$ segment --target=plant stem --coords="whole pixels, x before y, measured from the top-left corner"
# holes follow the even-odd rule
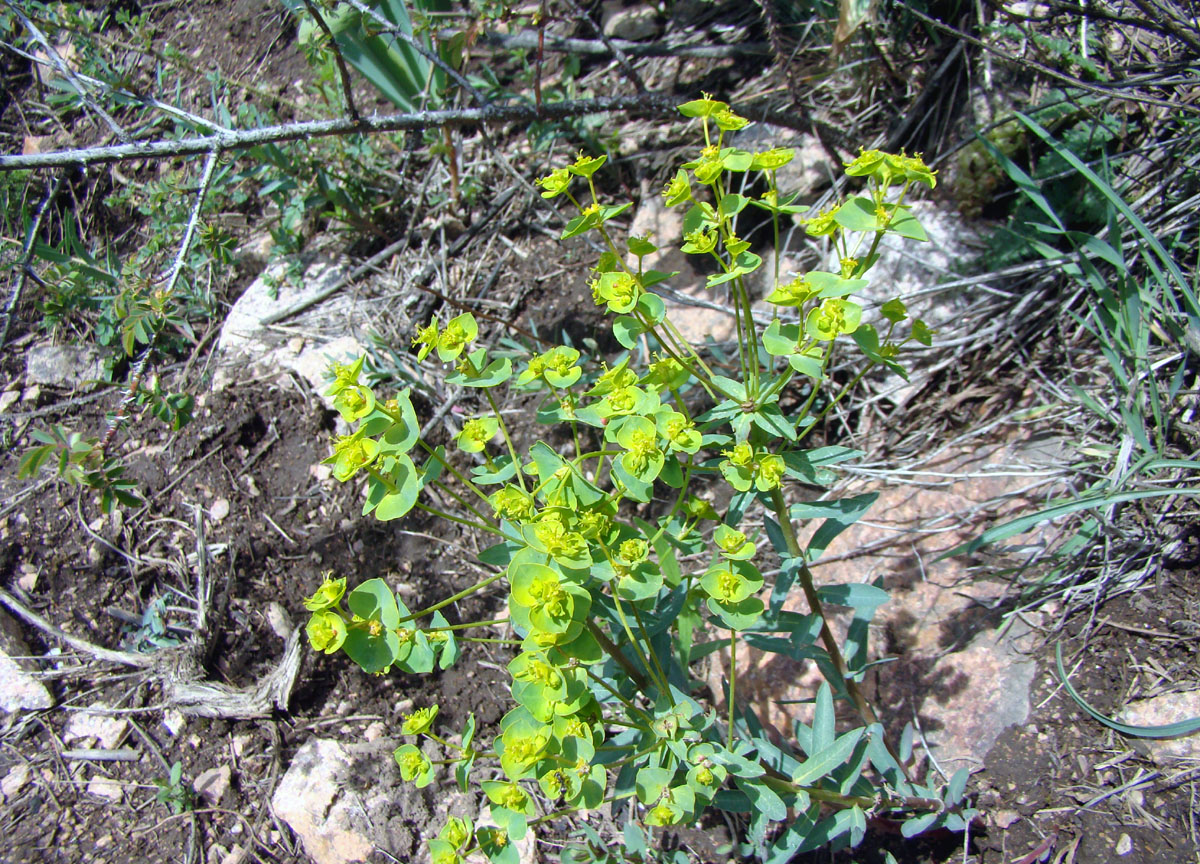
[[[867,726],[879,722],[878,715],[862,693],[856,682],[848,675],[849,671],[837,641],[830,627],[816,588],[812,574],[803,555],[781,491],[777,488],[771,492],[772,507],[782,531],[790,556],[797,563],[799,580],[811,612],[819,617],[821,624],[821,639],[831,660],[842,679],[860,717]],[[908,779],[908,774],[903,762],[886,737],[881,736],[883,744]]]
[[[737,670],[736,661],[736,639],[737,631],[731,630],[730,637],[730,675],[728,699],[728,749],[733,750],[735,723],[736,689]]]
[[[649,651],[649,655],[653,662],[653,665],[658,677],[662,681],[663,691],[667,695],[668,701],[673,708],[675,705],[667,677],[656,654],[655,653],[652,646],[639,610],[635,604],[631,604],[631,608],[643,638]]]
[[[484,523],[478,522],[449,514],[436,508],[425,505],[418,501],[414,503],[414,508],[430,514],[464,526],[477,528],[515,542],[524,542],[517,538],[511,537],[500,529]]]
[[[644,692],[649,689],[649,684],[644,677],[620,651],[618,647],[597,627],[593,621],[589,620],[586,624],[588,630],[609,656],[613,658],[634,683]]]
[[[414,620],[431,614],[490,585],[500,579],[505,575],[503,571],[486,578],[463,590],[431,606],[399,619],[399,623]]]
[[[512,461],[518,481],[522,491],[527,491],[525,485],[521,463],[518,458],[506,424],[491,392],[491,388],[483,388],[494,415],[497,419]]]

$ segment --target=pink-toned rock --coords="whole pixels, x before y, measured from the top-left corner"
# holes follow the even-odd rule
[[[222,765],[216,768],[208,769],[197,776],[193,784],[196,793],[207,802],[210,806],[219,807],[223,805],[231,785],[232,773],[229,765]]]
[[[731,309],[726,312],[727,292],[717,294],[705,288],[706,272],[698,269],[697,263],[702,257],[683,253],[679,248],[683,240],[683,218],[685,208],[668,208],[656,189],[646,186],[642,190],[641,201],[631,222],[629,236],[648,237],[659,249],[643,259],[643,269],[670,273],[678,271],[678,275],[653,289],[663,297],[669,318],[684,338],[694,345],[702,345],[709,336],[717,342],[734,338],[736,322]],[[629,262],[632,267],[637,267],[637,259],[631,256]]]
[[[1200,689],[1186,692],[1170,693],[1132,702],[1120,712],[1119,719],[1126,724],[1141,726],[1161,726],[1185,721],[1200,717]],[[1200,760],[1200,732],[1171,739],[1133,739],[1133,746],[1149,755],[1155,762],[1190,761]]]
[[[861,583],[881,578],[892,599],[878,610],[871,632],[871,657],[895,657],[865,684],[884,721],[906,721],[916,714],[936,759],[949,772],[965,763],[975,770],[1005,727],[1024,721],[1035,665],[1024,652],[1033,646],[1027,630],[1015,629],[998,638],[986,608],[1003,594],[1003,584],[972,579],[965,555],[939,561],[938,556],[975,536],[983,528],[962,518],[985,503],[1029,484],[1029,478],[1006,469],[1025,459],[1029,444],[1016,436],[1009,442],[947,450],[936,460],[908,468],[930,473],[913,477],[921,486],[887,480],[853,479],[834,498],[877,492],[879,497],[864,519],[839,536],[812,568],[817,585]],[[809,720],[810,702],[822,678],[813,666],[780,656],[739,648],[737,695],[787,738],[793,719]],[[728,652],[718,653],[708,680],[719,699],[728,673]],[[988,524],[1030,506],[1032,502],[1014,495]],[[841,642],[850,618],[845,610],[838,610],[830,624]],[[798,586],[784,605],[788,610],[809,612]],[[819,519],[801,531],[802,546],[818,527]],[[1035,546],[1037,536],[1024,541]]]
[[[366,860],[374,847],[370,838],[371,826],[362,808],[342,794],[337,775],[348,770],[351,764],[350,754],[336,740],[314,739],[305,743],[296,754],[273,796],[271,804],[274,811],[300,838],[307,853],[317,864],[347,864]]]

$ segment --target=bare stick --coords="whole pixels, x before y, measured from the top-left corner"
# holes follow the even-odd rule
[[[140,668],[151,668],[156,662],[152,655],[143,655],[103,648],[78,637],[72,636],[25,606],[6,590],[0,588],[0,601],[19,617],[38,629],[82,653],[89,654],[97,659],[112,663]]]
[[[230,133],[232,130],[214,121],[192,113],[181,108],[161,101],[154,97],[141,94],[124,89],[82,73],[76,73],[77,77],[90,86],[101,89],[107,93],[136,101],[142,104],[171,114],[196,126]],[[0,42],[4,48],[33,63],[49,66],[53,65],[49,60],[30,54],[11,44]]]
[[[34,242],[44,215],[52,201],[56,198],[63,179],[61,174],[53,183],[37,212],[26,235],[19,272],[14,290],[10,295],[3,312],[3,323],[0,327],[0,350],[6,344],[12,315],[20,299],[27,277],[30,273]]]
[[[168,273],[164,291],[167,296],[173,295],[186,256],[191,244],[199,218],[212,178],[220,151],[214,148],[209,154],[200,182],[193,208],[178,252]],[[110,423],[101,444],[101,452],[106,453],[137,395],[146,364],[154,346],[159,330],[154,335],[134,363],[130,375],[130,385]]]
[[[265,327],[285,320],[323,301],[384,260],[396,251],[401,244],[397,243],[388,247],[346,276],[315,295],[261,319],[260,324]],[[516,192],[516,187],[511,187],[500,195],[495,204],[449,247],[448,254],[453,254],[461,250],[478,233],[481,228],[499,213],[502,208],[506,206]],[[419,286],[433,275],[436,265],[430,261],[412,279]]]
[[[25,27],[41,45],[59,72],[77,93],[88,109],[103,119],[113,133],[122,141],[130,140],[128,135],[118,123],[92,100],[86,88],[39,29],[24,13],[21,8],[7,0],[3,1],[15,13]]]
[[[617,39],[607,39],[603,41],[551,36],[547,35],[544,41],[545,50],[560,53],[591,55],[601,55],[615,53],[618,49],[629,57],[657,57],[661,56],[718,59],[765,55],[770,53],[769,47],[761,42],[724,45],[689,45],[666,42],[658,43],[640,43]],[[480,37],[480,42],[491,47],[506,49],[532,49],[538,46],[537,34],[532,33],[502,34],[488,31]]]
[[[341,51],[329,26],[311,0],[303,0],[305,7],[328,39],[338,67],[342,89],[348,112],[356,121],[361,118],[353,99],[350,76]]]
[[[245,149],[262,144],[354,133],[384,132],[444,127],[473,127],[491,123],[527,123],[542,119],[563,119],[604,112],[640,112],[669,116],[676,111],[676,99],[665,94],[647,93],[636,96],[564,101],[543,106],[540,117],[533,105],[488,106],[483,108],[422,111],[369,117],[300,122],[193,137],[177,141],[161,140],[85,148],[27,155],[0,155],[0,170],[17,170],[118,162],[139,159],[192,155],[219,150]]]
[[[605,47],[612,53],[625,75],[639,92],[644,92],[646,88],[643,82],[631,63],[628,56],[622,47],[605,35],[602,27],[597,26],[582,7],[577,0],[569,0],[577,18],[591,27]]]

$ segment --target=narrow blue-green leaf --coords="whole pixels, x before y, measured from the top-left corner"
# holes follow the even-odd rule
[[[1047,508],[989,529],[976,538],[945,553],[936,560],[940,560],[960,554],[971,553],[988,544],[1004,540],[1029,530],[1039,524],[1082,510],[1109,506],[1130,501],[1167,496],[1200,494],[1200,489],[1171,489],[1135,490],[1092,495]]]
[[[1187,302],[1189,316],[1194,320],[1200,316],[1200,306],[1188,282],[1174,258],[1164,248],[1158,238],[1138,216],[1124,199],[1106,182],[1081,160],[1068,148],[1055,139],[1050,133],[1030,117],[1020,112],[1015,112],[1016,117],[1093,185],[1130,223],[1158,258],[1170,274]]]
[[[901,825],[901,834],[906,838],[911,838],[920,834],[932,825],[937,819],[938,813],[927,813],[922,815],[908,820]]]
[[[792,780],[797,785],[810,785],[822,778],[839,765],[843,764],[853,751],[858,741],[865,731],[865,727],[858,727],[840,736],[832,745],[817,753],[807,760],[802,765],[793,775]]]
[[[816,695],[814,715],[812,726],[812,738],[810,755],[823,751],[832,746],[836,739],[836,720],[831,690],[827,682],[822,682]]]
[[[784,821],[787,817],[787,808],[782,799],[771,789],[767,785],[738,779],[734,783],[745,793],[756,810],[762,813],[771,821]]]
[[[1061,643],[1056,644],[1055,656],[1058,675],[1070,697],[1094,719],[1106,726],[1124,735],[1143,738],[1160,739],[1189,735],[1200,731],[1200,717],[1196,717],[1174,723],[1157,726],[1140,726],[1125,724],[1111,719],[1092,708],[1078,693],[1069,681],[1063,664]]]
[[[806,552],[807,560],[811,563],[818,560],[835,538],[865,515],[871,506],[879,497],[879,493],[874,492],[832,501],[800,502],[792,505],[789,512],[793,519],[801,520],[825,517],[825,520],[810,539]]]

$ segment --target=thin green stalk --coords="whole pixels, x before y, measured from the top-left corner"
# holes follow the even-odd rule
[[[617,690],[604,678],[597,675],[588,668],[586,672],[589,678],[603,687],[630,711],[641,715],[646,718],[648,724],[652,719],[648,712],[633,703],[625,697]]]
[[[735,727],[736,689],[737,672],[736,657],[736,641],[737,631],[730,630],[730,671],[728,717],[728,749],[733,750]]]
[[[523,542],[516,538],[512,537],[501,530],[493,526],[449,514],[441,510],[424,504],[418,501],[414,503],[414,508],[430,514],[464,526],[480,529],[514,542]]]
[[[517,456],[516,450],[502,415],[498,408],[490,388],[483,388],[494,415],[497,419],[512,461],[518,481],[522,491],[526,491],[521,463]]]
[[[635,636],[624,613],[621,602],[615,589],[611,595],[614,602],[614,607],[624,630],[642,665],[653,676],[653,671],[650,663],[644,652],[640,643]],[[665,681],[660,679],[653,684],[670,698],[670,691],[665,685]]]
[[[650,644],[650,639],[639,611],[635,603],[630,605],[633,612],[641,634],[646,643],[650,656],[659,679],[663,682],[663,687],[669,702],[674,708],[674,701],[667,677],[656,654]]]
[[[875,365],[875,361],[869,361],[865,367],[848,383],[844,387],[834,399],[827,405],[822,410],[806,428],[797,434],[796,444],[803,440],[811,430],[815,428],[820,421],[854,388],[868,371]]]
[[[505,576],[504,572],[499,572],[482,580],[431,606],[399,619],[399,623],[415,620],[428,615],[469,596],[483,589]]]
[[[460,641],[487,644],[514,645],[518,646],[524,644],[523,640],[517,639],[510,639],[486,637],[460,637]]]
[[[842,678],[860,719],[868,726],[879,721],[878,715],[862,693],[857,684],[850,676],[848,667],[842,654],[836,637],[830,627],[811,572],[805,560],[781,490],[777,488],[771,491],[771,505],[784,536],[789,555],[797,563],[799,581],[810,610],[821,622],[820,636],[825,649],[838,673]],[[885,737],[884,745],[903,771],[903,763]]]
[[[593,621],[588,620],[585,625],[590,633],[597,641],[605,652],[615,661],[637,686],[643,692],[649,689],[649,684],[644,677],[620,651],[619,649]]]
[[[469,622],[426,628],[426,632],[458,631],[478,627],[483,627],[501,625],[509,623],[512,619],[505,618],[482,621]]]
[[[443,456],[438,453],[436,449],[429,446],[425,441],[418,439],[418,442],[430,457],[435,459],[462,484],[484,501],[490,503],[488,497],[471,481],[454,468]]]
[[[492,519],[473,506],[454,490],[449,487],[445,484],[435,480],[431,485],[453,498],[458,504],[478,518],[484,523],[491,524]]]

